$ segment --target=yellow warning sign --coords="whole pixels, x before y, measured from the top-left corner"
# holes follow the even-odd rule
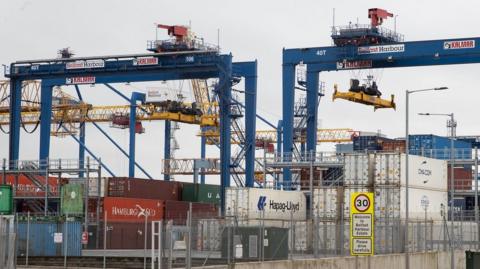
[[[373,193],[365,192],[351,193],[350,212],[350,251],[352,256],[367,255],[374,255],[374,206]]]

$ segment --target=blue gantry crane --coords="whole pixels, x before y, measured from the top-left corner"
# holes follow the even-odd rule
[[[370,25],[353,24],[333,28],[332,36],[335,46],[287,49],[283,49],[282,84],[283,90],[282,149],[278,148],[277,151],[289,154],[294,151],[294,120],[295,80],[296,65],[307,64],[306,85],[307,96],[306,152],[316,152],[316,145],[319,89],[319,73],[329,71],[339,71],[359,69],[389,68],[478,63],[480,59],[479,37],[474,37],[420,41],[411,41],[405,42],[402,35],[379,26],[383,20],[391,16],[389,12],[381,9],[369,9]],[[291,185],[292,174],[289,168],[284,168],[283,177],[286,188]]]

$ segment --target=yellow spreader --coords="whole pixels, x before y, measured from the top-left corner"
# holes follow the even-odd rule
[[[339,92],[336,83],[334,86],[334,92],[332,98],[333,100],[338,99],[342,99],[350,101],[367,105],[374,106],[374,109],[387,108],[391,108],[396,109],[396,105],[394,101],[394,94],[391,95],[391,100],[382,99],[378,97],[374,96],[368,95],[362,92]]]

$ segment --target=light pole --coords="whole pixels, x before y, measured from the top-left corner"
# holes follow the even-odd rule
[[[406,269],[410,269],[409,263],[408,246],[409,230],[408,232],[409,211],[409,207],[408,203],[409,197],[409,142],[409,95],[413,93],[431,91],[445,90],[449,87],[439,87],[437,88],[426,89],[414,90],[406,90],[406,127],[405,131],[406,151],[405,149],[406,154],[405,169],[406,167],[405,180],[406,193],[405,198],[405,223],[404,240],[406,264]]]
[[[454,117],[454,113],[444,114],[446,113],[419,113],[419,115],[428,116],[446,116],[450,118],[447,122],[447,128],[450,128],[450,191],[450,212],[451,232],[452,236],[451,237],[451,250],[450,248],[451,256],[451,268],[454,268],[454,244],[455,240],[454,233],[454,193],[455,189],[454,184],[454,167],[455,159],[454,144],[454,140],[456,136],[456,128],[457,124]]]

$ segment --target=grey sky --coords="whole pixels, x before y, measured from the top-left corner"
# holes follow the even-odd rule
[[[336,7],[336,25],[346,24],[350,21],[368,22],[367,9],[371,7],[384,8],[397,15],[397,30],[405,35],[406,41],[478,36],[479,17],[478,12],[480,4],[476,1],[463,1],[457,5],[444,1],[223,1],[115,1],[111,0],[57,1],[14,1],[0,0],[0,34],[2,41],[0,53],[0,63],[7,64],[16,60],[55,57],[57,49],[69,46],[80,56],[138,53],[145,53],[146,41],[155,37],[154,23],[175,24],[187,24],[191,21],[194,32],[213,43],[217,41],[217,28],[221,29],[220,43],[223,52],[232,52],[236,61],[259,59],[258,96],[258,112],[276,123],[281,115],[281,48],[297,47],[326,46],[331,44],[330,29],[332,22],[332,9]],[[340,100],[331,102],[333,84],[338,83],[343,90],[347,87],[349,78],[356,75],[351,72],[333,72],[320,74],[320,79],[326,83],[326,97],[320,102],[319,115],[322,128],[335,128],[346,127],[364,131],[381,131],[392,137],[402,136],[404,131],[404,89],[419,89],[446,85],[452,89],[444,92],[419,94],[412,97],[412,132],[446,135],[445,118],[421,118],[416,112],[455,113],[458,120],[458,134],[480,134],[474,114],[480,94],[476,88],[480,65],[456,66],[389,69],[372,72],[380,77],[378,83],[385,96],[395,94],[398,109],[373,112],[373,108]],[[138,136],[137,149],[138,160],[156,177],[160,177],[159,164],[163,154],[163,122],[144,123],[147,133]],[[120,174],[127,174],[127,160],[95,130],[87,128],[87,144]],[[183,125],[179,137],[181,149],[176,156],[186,158],[199,156],[199,139],[196,135],[198,127]],[[82,90],[87,101],[94,104],[123,104],[122,100],[101,86],[91,87],[85,86]],[[51,157],[73,158],[77,157],[77,147],[71,138],[56,139],[52,138]],[[38,133],[29,136],[22,131],[21,160],[38,158]],[[111,129],[103,125],[122,146],[128,147],[128,133],[124,130]],[[8,157],[8,136],[0,133],[0,157]],[[118,86],[127,93],[135,89],[143,89],[156,83]],[[384,26],[393,29],[393,19],[389,19]],[[217,148],[211,148],[208,155],[217,156]],[[370,72],[364,71],[360,76],[365,76]],[[189,87],[184,87],[184,92],[189,92]],[[261,123],[258,128],[266,128]]]

